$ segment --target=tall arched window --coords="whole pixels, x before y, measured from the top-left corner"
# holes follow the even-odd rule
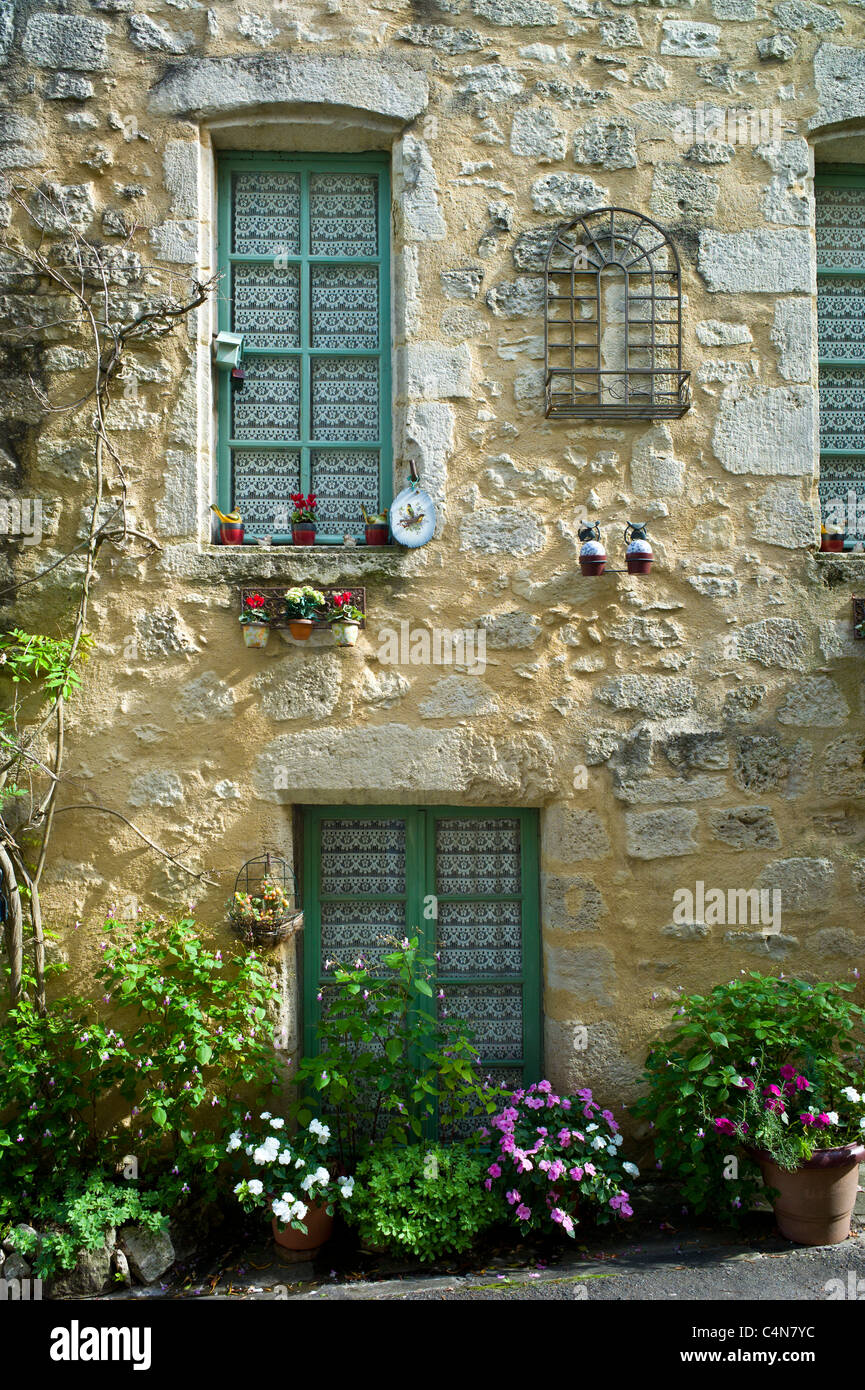
[[[689,373],[682,370],[681,275],[677,251],[661,227],[638,213],[620,208],[603,208],[557,227],[545,263],[546,314],[545,319],[546,415],[550,417],[676,418],[690,406]]]

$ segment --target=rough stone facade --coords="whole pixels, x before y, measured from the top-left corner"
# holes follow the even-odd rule
[[[235,870],[266,842],[291,852],[294,808],[310,803],[445,803],[539,807],[546,1072],[561,1085],[589,1079],[612,1101],[631,1094],[645,1044],[680,992],[759,966],[840,978],[862,963],[865,890],[865,644],[854,643],[849,597],[865,584],[865,557],[817,555],[817,397],[813,161],[865,161],[865,13],[860,2],[704,0],[665,7],[628,0],[313,0],[308,4],[179,0],[0,0],[0,172],[10,183],[52,187],[77,230],[110,248],[113,283],[135,304],[148,290],[143,265],[206,275],[214,269],[213,155],[221,149],[392,151],[394,446],[397,487],[412,456],[441,507],[438,536],[420,551],[229,549],[212,545],[214,446],[211,306],[166,346],[137,355],[135,390],[113,402],[109,426],[126,463],[137,514],[163,545],[153,559],[106,563],[90,621],[97,644],[66,732],[75,796],[113,805],[186,862],[220,871],[221,888],[202,891],[108,816],[59,816],[47,879],[50,914],[81,981],[96,957],[103,912],[168,911],[192,897],[216,937]],[[542,264],[551,225],[606,203],[639,210],[667,227],[683,259],[684,365],[693,372],[693,406],[679,421],[547,421],[543,409]],[[30,379],[66,401],[87,389],[80,346],[56,320],[56,304],[2,257],[3,492],[46,499],[42,546],[6,548],[5,574],[42,569],[75,543],[92,479],[82,424],[44,412]],[[238,583],[365,584],[370,621],[356,650],[274,638],[265,653],[243,648],[236,619]],[[382,664],[378,631],[407,619],[413,627],[485,628],[489,641],[485,671]],[[674,893],[699,881],[722,889],[780,888],[782,932],[674,920]],[[625,520],[647,520],[657,561],[650,577],[580,578],[577,523],[599,520],[615,566]],[[60,569],[7,608],[8,621],[47,631],[67,602],[70,571]],[[682,135],[699,111],[770,113],[770,137],[752,142]],[[45,341],[35,361],[15,350],[15,329],[39,316]],[[282,962],[289,1048],[297,1041],[293,951]],[[62,247],[64,228],[42,212],[46,238]],[[588,1049],[574,1051],[578,1026],[588,1025]]]

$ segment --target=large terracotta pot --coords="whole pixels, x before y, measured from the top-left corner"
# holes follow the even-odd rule
[[[288,620],[288,625],[291,636],[298,641],[305,641],[309,639],[313,630],[313,620],[309,619],[297,619],[293,618]]]
[[[860,1163],[865,1157],[865,1145],[852,1144],[841,1148],[817,1151],[808,1161],[793,1171],[782,1170],[764,1150],[752,1151],[752,1155],[759,1164],[766,1186],[777,1189],[778,1195],[772,1202],[778,1227],[785,1237],[800,1244],[812,1246],[838,1244],[849,1236],[852,1212],[856,1200]]]
[[[273,1235],[276,1245],[288,1250],[314,1252],[331,1237],[335,1217],[328,1215],[324,1204],[314,1204],[308,1208],[304,1221],[307,1228],[306,1234],[291,1227],[280,1228],[275,1217],[272,1222]]]

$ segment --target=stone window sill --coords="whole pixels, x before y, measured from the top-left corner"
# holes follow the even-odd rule
[[[257,545],[227,546],[213,544],[200,548],[180,545],[166,546],[162,553],[161,566],[168,571],[195,579],[229,582],[261,582],[271,579],[277,582],[315,582],[325,585],[375,574],[398,575],[404,572],[407,560],[418,552],[396,545],[376,547],[335,545],[296,547],[291,545],[261,546]]]

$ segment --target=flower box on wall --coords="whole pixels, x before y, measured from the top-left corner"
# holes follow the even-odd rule
[[[288,629],[289,621],[284,615],[284,603],[286,591],[312,581],[300,581],[296,584],[282,585],[277,587],[243,586],[240,590],[240,605],[243,610],[247,597],[260,594],[266,601],[268,612],[274,615],[269,621],[269,627],[279,629]],[[352,586],[350,590],[353,604],[362,614],[359,626],[365,629],[366,601],[366,588]],[[347,590],[345,585],[328,587],[315,585],[329,603],[334,595],[343,593]],[[329,630],[331,622],[323,619],[313,619],[313,630]]]

